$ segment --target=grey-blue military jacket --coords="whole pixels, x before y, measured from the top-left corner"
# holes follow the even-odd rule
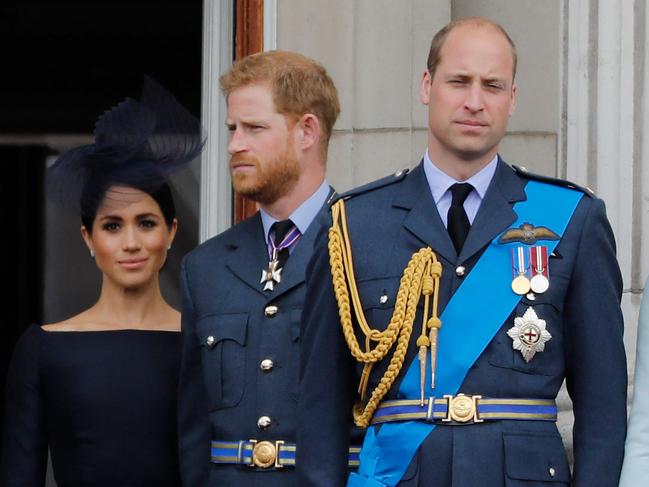
[[[279,440],[295,444],[298,390],[300,331],[305,289],[305,272],[325,212],[326,204],[293,250],[281,274],[281,283],[272,291],[264,291],[259,279],[269,260],[259,213],[206,242],[185,257],[182,268],[183,307],[182,314],[182,332],[183,348],[179,392],[179,440],[181,473],[184,485],[188,487],[221,486],[295,486],[294,468],[262,469],[247,466],[210,464],[210,441],[266,440],[274,443]]]
[[[583,195],[549,261],[550,286],[546,293],[523,296],[468,372],[458,392],[492,398],[554,399],[565,379],[574,405],[574,470],[572,477],[562,441],[554,422],[507,420],[455,426],[440,424],[427,436],[412,458],[403,459],[407,466],[399,486],[489,487],[543,486],[616,487],[622,461],[626,422],[626,366],[620,305],[622,280],[615,254],[615,243],[602,201],[590,195]],[[437,255],[443,267],[439,296],[440,314],[491,241],[511,226],[516,219],[513,204],[526,199],[524,188],[531,175],[513,169],[501,160],[458,256],[436,208],[421,164],[408,174],[392,177],[351,192],[345,203],[357,285],[366,318],[373,328],[384,329],[390,320],[401,275],[413,253],[428,245]],[[326,250],[326,238],[321,240],[312,261],[303,330],[301,399],[308,407],[300,408],[298,435],[298,471],[300,486],[345,486],[344,451],[347,429],[362,367],[353,360],[341,330]],[[543,350],[527,363],[506,332],[531,307],[553,335]],[[397,399],[400,382],[417,352],[417,332],[412,333],[404,367],[385,399]],[[373,367],[368,390],[373,390],[385,370],[388,359]],[[414,323],[420,323],[421,309]],[[379,431],[381,425],[369,427]]]

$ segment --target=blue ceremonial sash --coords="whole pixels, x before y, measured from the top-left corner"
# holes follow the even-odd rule
[[[522,298],[513,292],[510,285],[512,280],[511,248],[521,243],[499,244],[499,234],[490,244],[447,305],[441,317],[443,325],[439,332],[439,346],[437,358],[436,387],[433,391],[428,381],[426,396],[440,397],[446,394],[454,395],[458,392],[469,370]],[[367,430],[360,456],[360,471],[349,476],[348,487],[391,487],[397,485],[420,445],[435,428],[435,424],[419,421],[383,423],[378,433],[371,427]],[[524,189],[528,199],[513,205],[518,218],[511,226],[516,228],[524,223],[548,227],[561,238],[583,194],[578,191],[550,184],[529,181]],[[401,383],[398,398],[415,399],[420,397],[419,382],[419,364],[416,356]],[[548,248],[548,256],[558,244],[558,240],[538,240]]]

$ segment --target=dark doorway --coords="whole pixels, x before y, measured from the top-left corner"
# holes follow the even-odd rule
[[[0,7],[0,41],[3,48],[2,62],[4,75],[0,79],[0,134],[15,133],[89,133],[98,115],[125,97],[138,95],[143,75],[147,74],[158,81],[178,97],[193,113],[198,114],[200,109],[202,0],[125,0],[63,1],[5,0]]]
[[[1,387],[2,408],[4,404],[4,380],[8,363],[7,359],[18,337],[29,322],[39,322],[42,317],[42,233],[43,179],[46,157],[50,151],[45,146],[0,146],[0,162],[2,169],[0,180],[0,217],[4,230],[0,239],[0,254],[3,260],[4,290],[1,295],[2,321],[2,337],[0,341],[0,349],[3,359],[0,363]]]

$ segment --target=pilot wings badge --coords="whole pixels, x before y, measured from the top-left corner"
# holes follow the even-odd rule
[[[523,243],[529,245],[533,245],[539,240],[550,240],[555,241],[560,239],[559,235],[547,227],[543,226],[539,226],[537,227],[530,223],[523,223],[517,228],[511,228],[504,232],[499,239],[499,243],[502,244],[516,242]]]

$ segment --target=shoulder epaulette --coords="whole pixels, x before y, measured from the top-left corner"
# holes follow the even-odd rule
[[[348,199],[359,195],[364,194],[400,181],[409,173],[410,169],[402,169],[390,175],[355,188],[341,194],[336,195],[331,202],[332,204],[341,199],[347,200]]]
[[[556,185],[579,191],[591,197],[596,197],[595,193],[589,187],[582,186],[567,180],[542,175],[530,172],[525,167],[512,165],[513,170],[519,175],[528,179]]]

